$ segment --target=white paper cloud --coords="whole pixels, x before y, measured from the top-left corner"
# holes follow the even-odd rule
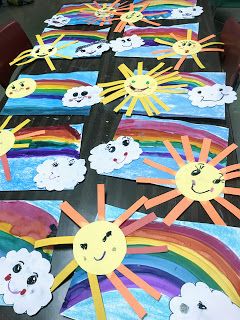
[[[107,51],[110,49],[110,45],[105,41],[100,41],[90,44],[81,46],[76,49],[76,55],[79,57],[88,57],[97,56],[101,56],[103,52]]]
[[[203,7],[199,6],[193,6],[195,7],[190,7],[182,8],[172,9],[171,15],[167,18],[170,19],[190,19],[200,15],[203,13]]]
[[[52,160],[45,160],[42,164],[38,165],[37,170],[38,174],[34,177],[34,181],[37,185],[38,188],[44,188],[50,191],[54,190],[59,191],[66,189],[73,189],[78,183],[83,181],[85,178],[84,176],[87,170],[85,166],[85,159],[77,159],[66,157],[59,157]]]
[[[212,107],[225,104],[226,103],[231,103],[235,100],[237,99],[237,95],[235,91],[233,91],[232,87],[220,84],[215,84],[212,86],[197,87],[188,92],[189,98],[191,101],[192,105],[202,108],[208,107]]]
[[[62,15],[54,15],[53,17],[44,21],[46,23],[50,26],[61,27],[62,27],[68,24],[71,19]]]
[[[181,289],[181,296],[175,297],[170,301],[170,308],[172,313],[169,320],[229,320],[240,320],[240,308],[231,302],[230,298],[220,291],[210,289],[205,283],[199,282],[195,284],[191,283],[185,283]]]
[[[107,144],[101,144],[97,146],[90,151],[91,154],[88,159],[90,162],[90,167],[95,170],[96,170],[98,174],[109,173],[116,169],[122,168],[125,164],[129,164],[134,160],[138,159],[143,150],[140,147],[138,142],[135,141],[130,137],[119,136],[116,140],[108,142]]]
[[[68,90],[67,91],[62,99],[62,102],[64,106],[69,107],[76,107],[91,106],[95,104],[100,102],[101,98],[99,94],[101,93],[103,89],[95,85],[96,86],[85,86],[75,87]]]
[[[36,314],[40,309],[48,304],[52,300],[52,295],[50,289],[53,283],[54,277],[49,273],[51,266],[48,260],[44,259],[40,253],[36,251],[28,252],[28,249],[23,248],[18,251],[11,251],[7,253],[6,257],[2,257],[0,260],[0,294],[3,294],[3,299],[6,304],[12,305],[15,312],[19,314],[27,313],[29,316]]]
[[[137,48],[142,46],[146,43],[144,41],[140,36],[136,35],[132,35],[128,37],[117,38],[116,40],[111,40],[110,42],[110,46],[114,52],[122,52],[127,50],[131,50],[133,48]]]

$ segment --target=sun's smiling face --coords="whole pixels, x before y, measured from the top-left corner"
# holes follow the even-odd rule
[[[139,11],[130,11],[126,13],[125,13],[120,17],[121,21],[128,23],[134,23],[140,21],[144,17],[142,13]]]
[[[0,156],[5,155],[13,146],[15,142],[15,137],[13,133],[11,131],[7,130],[0,130]]]
[[[7,97],[12,98],[21,98],[27,96],[31,94],[35,91],[36,87],[36,81],[30,78],[22,78],[17,80],[16,80],[9,84],[9,85],[6,90],[6,93]]]
[[[117,225],[107,221],[96,221],[81,228],[76,235],[74,239],[73,246],[73,251],[74,257],[77,262],[82,269],[89,273],[97,275],[105,275],[110,273],[120,266],[126,254],[127,248],[125,236],[121,230]]]
[[[222,192],[225,186],[225,181],[221,172],[213,166],[206,163],[196,162],[192,162],[187,164],[180,168],[176,175],[176,185],[180,192],[186,197],[192,200],[199,201],[206,201],[211,200],[218,197]]]
[[[38,46],[34,47],[31,53],[32,56],[36,58],[43,58],[55,55],[57,51],[57,48],[50,45],[41,45],[43,46]]]
[[[142,97],[150,95],[154,93],[158,85],[156,80],[150,76],[146,75],[137,75],[126,79],[124,86],[127,93],[132,96],[137,97]]]
[[[101,8],[94,13],[96,17],[101,18],[105,18],[109,17],[115,13],[113,12],[117,11],[113,8],[109,7],[103,7]]]
[[[173,49],[177,54],[182,55],[189,55],[196,54],[200,52],[202,48],[201,43],[200,45],[197,41],[191,40],[180,40],[173,44]]]

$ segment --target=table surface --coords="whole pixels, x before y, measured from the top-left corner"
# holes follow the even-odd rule
[[[88,170],[85,181],[76,187],[74,191],[50,192],[46,191],[0,192],[0,200],[66,200],[77,210],[90,221],[94,220],[96,213],[96,185],[104,182],[106,190],[106,203],[123,208],[127,208],[139,198],[144,195],[150,198],[164,192],[168,191],[168,188],[159,186],[138,184],[134,181],[98,175],[94,170],[90,170],[87,162]],[[32,126],[36,126],[60,124],[74,124],[84,122],[83,139],[81,149],[81,157],[87,159],[90,151],[94,146],[111,140],[122,116],[112,111],[116,102],[105,106],[100,104],[93,107],[89,117],[75,116],[40,116],[30,117]],[[157,59],[119,58],[114,57],[112,52],[105,52],[101,58],[75,59],[71,61],[61,60],[53,60],[57,72],[65,72],[99,70],[98,82],[116,81],[118,77],[117,66],[124,62],[132,69],[136,68],[137,62],[144,61],[144,67],[149,70],[156,65]],[[160,20],[161,25],[169,25],[196,22],[200,23],[199,37],[202,38],[214,32],[213,16],[207,0],[199,0],[198,4],[204,7],[204,14],[194,20]],[[69,279],[54,292],[52,302],[35,316],[30,317],[37,320],[63,319],[59,312],[69,286]],[[52,272],[55,276],[72,258],[72,250],[62,246],[54,251],[52,262]],[[196,201],[181,217],[181,220],[211,222],[207,215]],[[204,123],[222,125],[230,128],[230,136],[229,143],[233,143],[236,133],[232,131],[233,119],[226,107],[226,122],[206,119],[190,119],[194,123]],[[200,57],[206,66],[206,71],[221,71],[220,61],[217,53],[201,53]],[[78,229],[68,217],[62,214],[57,235],[74,235]],[[33,74],[49,73],[49,69],[46,63],[42,61],[38,61],[20,70],[22,73]],[[30,319],[26,314],[22,315],[15,314],[12,308],[0,307],[0,320]],[[154,212],[160,217],[164,217],[176,204],[180,199],[172,200],[158,207],[154,208]],[[240,226],[239,221],[219,205],[214,203],[218,211],[228,225]],[[200,71],[190,58],[184,65],[182,71]],[[71,29],[85,30],[98,28],[94,26],[77,25],[67,27]],[[12,128],[26,118],[24,115],[14,117],[11,123]],[[238,157],[236,151],[228,158],[228,164],[236,163]],[[239,200],[232,196],[226,197],[239,207]],[[175,60],[166,59],[167,65],[175,64]],[[229,185],[235,187],[240,185],[235,181],[231,181]],[[112,26],[109,39],[118,36],[112,32]],[[54,7],[50,2],[45,0],[45,5]],[[0,107],[7,101],[4,97]],[[1,115],[0,124],[4,119]],[[142,208],[143,212],[150,213]],[[55,7],[54,13],[59,9]],[[71,3],[78,2],[80,1],[71,1]]]

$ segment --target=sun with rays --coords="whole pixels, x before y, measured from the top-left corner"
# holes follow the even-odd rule
[[[5,129],[10,120],[11,120],[12,116],[8,116],[4,122],[0,126],[0,157],[2,164],[6,180],[9,181],[11,180],[11,176],[10,169],[8,161],[7,154],[12,148],[27,148],[29,147],[29,143],[24,143],[18,144],[16,143],[18,140],[27,138],[44,133],[46,132],[43,130],[37,131],[34,133],[24,134],[15,136],[15,134],[28,124],[31,120],[27,119],[11,130]]]
[[[175,44],[168,41],[162,40],[158,38],[155,38],[154,41],[160,44],[166,45],[172,47],[168,49],[158,50],[151,53],[155,54],[162,53],[167,53],[164,55],[158,56],[157,59],[160,60],[171,57],[176,55],[180,55],[181,57],[173,69],[178,71],[183,63],[189,56],[193,58],[197,65],[202,69],[206,68],[202,63],[198,57],[198,53],[203,52],[223,52],[225,49],[217,48],[206,48],[212,45],[219,44],[225,44],[222,42],[214,42],[204,43],[217,35],[212,34],[202,39],[197,41],[192,39],[192,30],[188,28],[186,39],[179,39],[175,34],[171,33],[169,34],[176,40]]]
[[[130,70],[125,64],[121,64],[118,68],[125,78],[125,80],[121,80],[105,83],[99,83],[98,86],[105,88],[100,94],[100,96],[108,95],[102,99],[102,103],[105,104],[109,103],[123,96],[125,96],[124,100],[113,110],[116,112],[120,111],[125,104],[130,101],[129,107],[126,112],[126,116],[131,116],[136,104],[140,101],[148,115],[148,116],[153,116],[154,112],[157,116],[160,112],[154,104],[160,105],[164,110],[168,111],[171,109],[155,94],[168,93],[185,93],[185,90],[178,90],[187,86],[187,84],[167,84],[173,81],[181,79],[178,71],[167,72],[173,68],[171,67],[159,71],[164,65],[164,63],[160,63],[154,68],[147,73],[143,73],[143,62],[138,62],[137,74]],[[150,100],[152,99],[155,103],[155,104]]]
[[[78,42],[79,41],[73,41],[63,45],[59,47],[56,46],[59,41],[63,38],[64,38],[65,34],[61,34],[53,43],[49,44],[44,44],[42,37],[40,35],[36,35],[36,38],[39,45],[35,46],[33,49],[29,49],[22,52],[11,62],[8,64],[11,66],[15,64],[18,66],[27,64],[32,62],[38,59],[45,59],[46,62],[51,70],[52,71],[56,70],[51,60],[51,57],[55,56],[60,58],[67,59],[73,59],[73,58],[69,56],[65,56],[58,53],[57,52],[62,49],[71,45]],[[19,61],[23,60],[26,58],[31,58],[27,60],[19,63]]]
[[[172,175],[175,179],[145,178],[137,178],[138,183],[164,184],[175,185],[175,189],[151,199],[144,204],[147,209],[163,203],[182,195],[183,199],[168,213],[163,222],[170,226],[194,201],[198,201],[214,223],[220,225],[226,225],[210,201],[214,200],[231,212],[235,216],[240,219],[240,210],[227,200],[220,195],[228,194],[240,196],[240,188],[225,187],[226,181],[240,177],[240,164],[231,165],[218,170],[215,166],[237,148],[237,145],[233,144],[230,145],[211,160],[207,161],[211,143],[211,139],[204,138],[198,161],[194,157],[188,136],[182,136],[181,139],[186,158],[186,163],[169,141],[164,141],[164,144],[179,167],[178,171],[175,171],[170,168],[155,162],[149,159],[145,159],[144,163],[152,167]]]
[[[161,298],[161,294],[129,269],[122,263],[124,258],[127,254],[167,252],[168,250],[166,246],[152,246],[141,248],[127,248],[127,236],[156,219],[156,215],[152,213],[121,228],[119,227],[132,216],[148,199],[144,196],[138,200],[113,222],[105,221],[105,191],[103,183],[97,186],[98,196],[98,220],[94,222],[90,223],[73,208],[68,202],[64,202],[61,206],[62,211],[76,223],[81,229],[73,236],[57,237],[39,240],[35,242],[35,248],[53,245],[66,244],[73,245],[73,254],[74,258],[55,278],[51,291],[53,291],[71,274],[79,267],[87,272],[88,277],[96,313],[96,319],[101,320],[106,319],[106,316],[97,276],[105,275],[141,319],[146,315],[146,311],[131,293],[116,274],[115,271],[117,270],[136,285],[157,300]]]

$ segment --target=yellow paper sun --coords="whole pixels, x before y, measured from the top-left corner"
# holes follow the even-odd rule
[[[210,201],[214,200],[223,206],[240,220],[240,210],[227,200],[220,196],[223,194],[240,195],[240,188],[225,187],[225,182],[232,179],[240,177],[240,172],[235,170],[240,170],[240,164],[231,165],[218,170],[215,166],[237,148],[237,145],[233,144],[229,146],[221,152],[214,158],[208,162],[207,161],[211,143],[211,139],[204,138],[198,161],[195,160],[189,140],[188,136],[181,136],[183,148],[185,152],[187,162],[184,161],[169,141],[163,141],[166,147],[174,160],[175,160],[179,167],[178,171],[175,171],[170,168],[149,159],[143,160],[147,165],[172,175],[174,179],[146,178],[137,178],[137,182],[142,183],[161,184],[176,185],[176,189],[160,195],[147,201],[144,205],[147,209],[163,203],[182,195],[183,199],[169,212],[163,221],[166,225],[171,225],[194,201],[198,201],[215,224],[226,225]]]
[[[31,119],[27,119],[14,128],[10,130],[6,129],[5,128],[9,122],[11,120],[12,116],[8,116],[4,122],[0,126],[0,156],[5,176],[6,180],[9,181],[11,180],[11,175],[8,161],[7,157],[7,153],[13,148],[28,148],[30,144],[26,143],[17,144],[16,141],[26,138],[41,134],[46,132],[44,130],[38,131],[34,133],[24,134],[16,136],[14,135],[31,121],[29,120]]]
[[[160,105],[164,110],[169,111],[170,109],[155,93],[185,93],[185,91],[180,91],[177,89],[187,87],[187,84],[179,84],[173,85],[168,83],[181,79],[179,75],[178,71],[172,72],[167,72],[173,68],[169,67],[163,70],[159,71],[164,65],[164,63],[159,63],[155,68],[144,74],[143,71],[143,62],[138,62],[137,75],[135,75],[125,64],[121,64],[118,68],[126,79],[127,80],[121,80],[105,83],[99,83],[98,86],[105,88],[100,95],[102,96],[109,95],[101,100],[103,104],[109,103],[123,96],[125,96],[124,100],[113,110],[116,112],[120,111],[127,102],[130,102],[129,106],[126,112],[126,116],[131,116],[136,104],[140,101],[149,116],[153,116],[154,112],[157,116],[160,112],[155,104]],[[150,100],[154,100],[154,103]]]
[[[187,36],[185,40],[180,39],[172,33],[169,34],[177,41],[173,43],[163,40],[156,38],[154,40],[155,42],[172,47],[172,48],[162,50],[158,50],[151,53],[155,54],[162,53],[167,53],[164,55],[162,55],[156,58],[160,60],[171,57],[176,55],[180,55],[181,57],[175,66],[173,70],[179,70],[181,66],[188,56],[192,57],[198,66],[202,69],[206,68],[199,59],[197,54],[201,52],[208,52],[212,51],[217,52],[223,52],[225,49],[217,48],[205,48],[212,45],[219,44],[225,44],[221,42],[214,42],[204,43],[216,36],[213,34],[208,36],[202,39],[197,41],[192,39],[192,31],[190,28],[187,32]]]
[[[130,207],[119,217],[113,222],[109,222],[105,220],[105,194],[104,185],[98,185],[98,220],[94,222],[90,223],[73,208],[68,202],[64,202],[61,207],[65,214],[69,216],[80,228],[75,236],[56,237],[43,239],[35,242],[35,248],[52,245],[66,244],[73,245],[73,254],[74,258],[55,278],[51,291],[53,291],[71,274],[79,267],[86,271],[88,276],[96,313],[97,320],[105,320],[106,316],[97,276],[105,275],[112,284],[129,304],[141,319],[147,314],[145,310],[127,288],[116,274],[115,270],[119,271],[123,275],[154,298],[158,300],[162,297],[160,293],[122,264],[122,262],[126,254],[149,253],[165,252],[168,250],[166,246],[156,246],[140,248],[127,248],[127,236],[137,230],[156,219],[156,215],[152,213],[121,228],[119,227],[130,217],[146,202],[147,198],[143,196]]]
[[[59,47],[56,47],[57,43],[65,36],[65,34],[61,34],[53,43],[49,44],[44,44],[43,40],[40,35],[36,35],[37,43],[38,41],[39,46],[35,46],[33,49],[29,49],[24,51],[17,56],[13,61],[9,63],[11,67],[14,63],[18,66],[27,64],[32,62],[38,59],[45,59],[46,62],[51,70],[52,71],[56,70],[52,62],[50,57],[56,56],[65,59],[73,59],[72,57],[68,56],[64,56],[58,53],[58,51],[75,43],[79,41],[73,41],[63,45]],[[19,63],[19,61],[23,60],[26,58],[31,58],[27,60]]]

